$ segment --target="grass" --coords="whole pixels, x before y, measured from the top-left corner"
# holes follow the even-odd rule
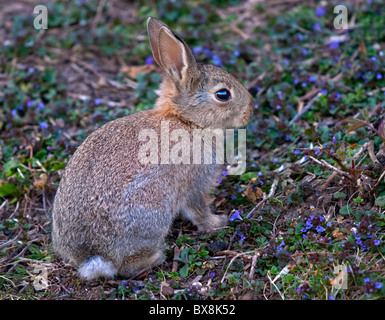
[[[371,300],[384,298],[385,206],[384,166],[385,162],[385,132],[383,123],[385,102],[385,12],[381,1],[368,1],[353,5],[347,2],[349,30],[333,28],[335,0],[324,6],[315,2],[260,1],[256,6],[247,1],[159,1],[155,4],[139,1],[129,5],[123,1],[56,0],[48,3],[48,29],[38,31],[33,28],[33,4],[18,6],[16,2],[3,5],[0,22],[0,299],[163,299],[176,300],[213,299],[324,300],[328,299]],[[50,245],[50,210],[62,171],[72,154],[87,135],[106,122],[153,106],[160,79],[158,67],[153,64],[145,27],[147,16],[161,18],[184,37],[200,61],[217,65],[230,72],[243,82],[255,99],[255,114],[247,129],[248,149],[247,170],[242,176],[230,176],[224,167],[212,208],[229,216],[227,228],[205,234],[198,234],[192,225],[179,220],[175,221],[167,238],[166,262],[136,280],[122,279],[86,282],[78,279],[75,270],[54,257]]]

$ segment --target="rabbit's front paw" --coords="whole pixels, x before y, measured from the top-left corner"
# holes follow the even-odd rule
[[[199,230],[199,231],[204,232],[214,229],[224,227],[227,223],[227,215],[223,214],[222,215],[214,214],[210,212],[201,222],[201,223],[197,225]]]

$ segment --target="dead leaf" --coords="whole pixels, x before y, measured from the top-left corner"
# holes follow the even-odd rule
[[[132,79],[136,79],[138,74],[141,73],[147,73],[151,72],[155,70],[155,65],[141,65],[139,66],[123,66],[120,70],[120,72],[125,74]]]
[[[44,187],[46,184],[48,179],[48,175],[46,173],[42,173],[39,177],[39,178],[35,180],[33,184],[36,188],[40,189]]]

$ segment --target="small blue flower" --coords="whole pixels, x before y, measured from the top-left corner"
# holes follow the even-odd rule
[[[43,102],[41,102],[37,105],[36,110],[37,111],[39,111],[43,109],[45,105]]]
[[[219,184],[224,180],[222,178],[217,178],[217,183]]]
[[[333,41],[329,44],[329,48],[331,49],[335,49],[339,47],[339,42],[337,41]]]
[[[301,85],[302,87],[306,87],[307,86],[307,82],[303,82]]]
[[[240,216],[240,212],[237,210],[235,210],[233,215],[229,218],[229,222],[230,220],[231,222],[235,220],[235,219],[239,219],[242,220],[244,219]]]
[[[382,74],[378,73],[376,75],[376,79],[379,80],[383,78]]]
[[[12,115],[15,116],[17,115],[17,110],[15,109],[14,108],[11,112]]]
[[[152,56],[148,56],[147,58],[146,56],[145,63],[146,65],[150,65],[154,64],[154,60]]]
[[[329,221],[327,224],[327,227],[331,227],[332,225],[331,221],[330,223]]]
[[[213,278],[215,277],[215,272],[211,272],[213,273],[210,273],[210,277]]]
[[[296,150],[295,148],[294,153],[296,155],[300,154],[300,152],[297,148]]]
[[[223,170],[222,172],[222,176],[227,176],[228,175],[228,171],[227,170]]]
[[[304,56],[308,54],[308,50],[304,48],[305,49],[302,49],[301,53],[303,54],[301,55],[305,55]]]
[[[324,232],[325,230],[326,229],[321,226],[317,226],[316,229],[317,233]]]
[[[215,54],[213,55],[212,56],[213,64],[216,66],[221,66],[222,64],[222,62],[219,56]]]
[[[323,16],[326,12],[326,11],[325,7],[321,6],[320,6],[316,8],[315,13],[317,17],[319,17]]]
[[[239,55],[240,57],[240,51],[236,50],[233,52],[234,56],[238,57]]]
[[[370,279],[369,278],[365,278],[364,281],[364,283],[366,283],[370,282]]]
[[[377,289],[381,289],[383,286],[381,283],[377,282],[376,281],[375,286]]]
[[[375,56],[372,56],[371,59],[372,61],[376,61],[377,60]]]
[[[377,246],[380,244],[380,240],[376,240],[378,239],[374,240],[374,245]]]
[[[47,129],[48,128],[48,124],[45,122],[40,122],[40,127],[44,129]]]
[[[329,300],[335,300],[335,299],[333,295],[329,295]]]
[[[313,26],[313,28],[312,26],[313,31],[318,31],[316,32],[321,31],[321,26],[319,22],[316,22]]]
[[[311,82],[315,82],[317,80],[316,76],[311,75],[310,77],[309,75],[309,81]]]
[[[297,37],[298,40],[301,41],[305,38],[304,37],[302,34],[298,34]]]
[[[328,91],[326,89],[322,89],[321,92],[322,95],[327,95]]]
[[[193,51],[195,55],[196,55],[200,54],[203,50],[201,46],[197,46],[193,48]]]
[[[99,98],[95,98],[97,99],[94,99],[94,103],[95,105],[99,105],[102,101],[103,100]]]
[[[30,100],[27,102],[27,107],[30,108],[34,106],[35,105],[34,101]]]
[[[236,198],[235,194],[234,196],[233,194],[231,197],[231,200],[235,200]]]

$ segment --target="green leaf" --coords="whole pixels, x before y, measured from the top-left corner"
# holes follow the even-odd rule
[[[333,197],[337,199],[342,198],[340,199],[344,199],[346,198],[346,194],[342,192],[338,192],[334,194]]]
[[[344,205],[346,206],[342,206],[339,211],[340,214],[344,215],[348,215],[350,213],[349,209],[349,205]]]
[[[17,168],[19,164],[19,161],[15,160],[10,160],[6,162],[3,167],[6,174],[11,170]]]
[[[189,267],[188,264],[185,264],[179,271],[180,276],[184,278],[188,276]]]
[[[375,205],[377,205],[381,207],[381,208],[385,208],[385,196],[379,196],[381,197],[377,197],[375,201]]]
[[[19,193],[17,187],[13,184],[7,183],[3,183],[0,188],[0,196],[2,197],[13,196],[18,194]]]

